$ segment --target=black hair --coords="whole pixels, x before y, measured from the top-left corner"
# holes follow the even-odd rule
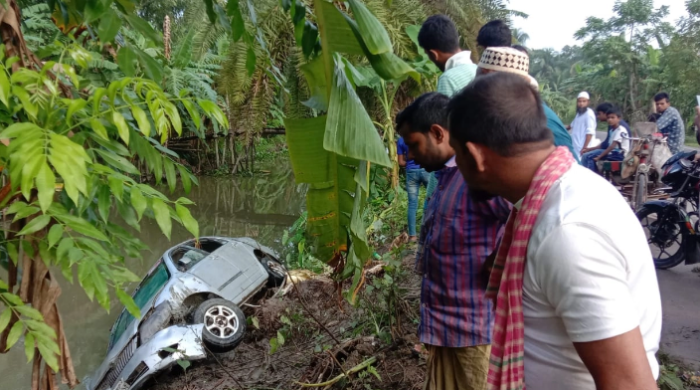
[[[615,106],[612,106],[607,112],[608,115],[615,115],[619,118],[622,119],[623,115],[621,109]]]
[[[661,92],[657,94],[656,94],[653,101],[658,102],[662,100],[665,99],[668,101],[670,101],[669,94],[665,92]]]
[[[525,46],[519,45],[513,45],[512,48],[524,53],[528,55],[529,57],[529,51]]]
[[[437,124],[445,128],[448,128],[448,119],[447,110],[450,99],[445,95],[435,92],[431,92],[422,95],[397,115],[396,120],[397,131],[406,127],[409,132],[416,132],[427,133],[433,125]]]
[[[442,15],[433,15],[424,22],[418,34],[418,41],[420,46],[426,51],[433,50],[437,50],[446,53],[452,53],[459,50],[459,34],[453,21],[448,16]]]
[[[512,34],[510,29],[504,21],[500,20],[492,20],[484,25],[480,30],[477,37],[477,44],[485,48],[490,47],[510,47],[512,43]]]
[[[468,142],[482,144],[503,156],[514,156],[521,152],[520,145],[548,141],[553,142],[553,133],[548,128],[542,101],[539,95],[526,79],[519,75],[503,72],[496,72],[477,78],[462,91],[452,99],[449,105],[450,134],[463,145]]]
[[[614,108],[613,104],[608,102],[604,102],[604,103],[599,104],[596,109],[596,112],[601,112],[606,114],[613,108]]]

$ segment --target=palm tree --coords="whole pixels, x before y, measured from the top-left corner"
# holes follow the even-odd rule
[[[517,28],[512,28],[513,43],[521,45],[527,47],[527,42],[528,42],[530,38],[528,34],[526,32],[521,29]]]

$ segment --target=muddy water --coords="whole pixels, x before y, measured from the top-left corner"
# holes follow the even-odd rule
[[[247,236],[280,251],[283,231],[292,225],[302,211],[304,195],[295,185],[288,161],[282,160],[275,163],[270,173],[248,178],[234,177],[218,178],[200,177],[200,186],[193,188],[188,196],[180,188],[171,198],[176,199],[181,196],[186,196],[197,204],[191,211],[199,221],[201,235],[215,235],[235,237]],[[100,365],[105,354],[108,341],[108,331],[121,309],[120,303],[114,299],[109,314],[96,303],[90,302],[80,287],[69,283],[59,276],[63,291],[58,303],[77,373],[82,382]],[[174,225],[171,242],[161,234],[155,222],[144,219],[140,235],[141,240],[151,249],[143,254],[143,260],[129,260],[128,265],[137,275],[143,275],[165,250],[190,237],[185,230]],[[0,355],[0,390],[30,389],[31,365],[26,363],[21,341],[12,352]],[[85,389],[82,383],[77,389]]]

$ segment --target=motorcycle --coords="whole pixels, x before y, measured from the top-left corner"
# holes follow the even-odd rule
[[[652,251],[654,263],[657,269],[669,269],[682,263],[689,264],[700,263],[700,216],[698,209],[700,198],[700,162],[693,162],[696,152],[684,152],[675,155],[663,165],[661,181],[666,187],[659,190],[663,193],[668,194],[671,200],[656,200],[647,202],[638,210],[637,215],[647,235],[648,241]]]

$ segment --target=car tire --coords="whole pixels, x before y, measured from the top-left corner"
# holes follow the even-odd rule
[[[205,345],[214,352],[226,352],[235,348],[242,340],[246,331],[246,319],[244,314],[238,306],[228,300],[222,299],[211,299],[202,303],[195,312],[194,318],[194,322],[198,324],[204,324],[202,335]]]
[[[286,269],[280,262],[268,255],[267,255],[259,261],[263,266],[267,272],[269,276],[267,286],[270,287],[278,287],[282,285],[286,277]]]

